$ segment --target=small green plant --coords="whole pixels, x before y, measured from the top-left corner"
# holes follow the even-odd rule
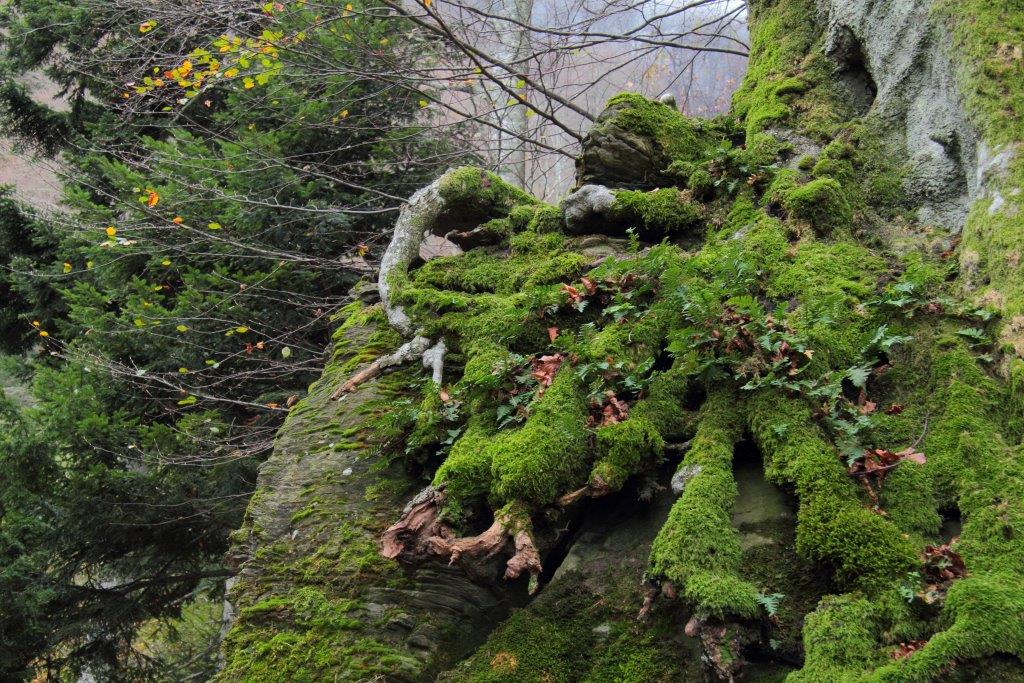
[[[759,594],[757,597],[757,602],[765,611],[769,619],[775,623],[778,619],[778,610],[781,602],[786,596],[780,593],[773,593],[771,594]]]

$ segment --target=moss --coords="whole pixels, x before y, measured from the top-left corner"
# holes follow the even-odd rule
[[[767,133],[762,132],[749,135],[744,146],[735,153],[736,159],[740,166],[750,169],[757,169],[767,167],[777,162],[782,155],[792,149],[792,144]]]
[[[788,678],[791,683],[817,683],[821,681],[857,680],[864,671],[868,671],[885,662],[884,657],[877,646],[876,608],[871,602],[862,596],[851,594],[825,598],[814,612],[808,615],[804,632],[804,642],[806,657],[803,668]]]
[[[696,419],[693,411],[686,410],[683,404],[690,382],[689,377],[678,369],[674,369],[656,376],[648,387],[646,396],[636,403],[630,413],[632,418],[649,422],[664,439],[676,441],[686,438],[692,435]]]
[[[813,2],[806,0],[779,0],[775,2],[762,1],[752,4],[750,64],[744,81],[733,96],[733,113],[745,121],[748,137],[789,119],[793,112],[794,100],[822,99],[818,91],[829,74],[815,61],[808,58],[818,35],[814,19],[816,12]],[[804,121],[810,118],[805,111]]]
[[[492,479],[491,474],[493,452],[489,447],[492,437],[491,431],[482,417],[478,415],[471,419],[461,437],[456,441],[448,455],[435,474],[433,484],[445,488],[445,513],[448,518],[458,523],[463,520],[466,505],[471,502],[483,500],[489,491]]]
[[[875,590],[889,586],[917,565],[917,550],[892,522],[863,506],[855,487],[831,446],[827,444],[810,420],[810,410],[796,401],[781,402],[768,392],[754,398],[751,405],[751,431],[766,460],[766,475],[776,483],[794,485],[799,502],[797,533],[797,549],[800,554],[832,568],[836,580],[842,586]],[[777,424],[785,424],[785,429],[774,429]]]
[[[692,201],[684,194],[673,188],[665,188],[646,192],[625,190],[616,192],[616,198],[609,215],[615,221],[636,229],[643,240],[650,241],[657,241],[664,237],[679,236],[691,231],[701,224],[703,216],[700,206]]]
[[[525,229],[538,234],[553,233],[561,232],[564,227],[564,217],[561,211],[556,207],[549,205],[542,205],[534,211]]]
[[[735,134],[735,127],[729,119],[704,120],[686,117],[674,108],[633,93],[623,93],[612,98],[593,125],[584,143],[582,156],[578,164],[580,182],[594,182],[619,187],[649,189],[686,181],[692,171],[726,140]],[[613,158],[603,146],[610,142],[616,151]],[[623,147],[632,151],[623,155]]]
[[[743,412],[736,404],[736,397],[728,392],[720,392],[709,397],[703,408],[695,437],[681,466],[694,473],[680,497],[673,506],[666,521],[652,545],[649,572],[654,578],[672,581],[682,588],[682,593],[699,611],[716,616],[753,617],[758,611],[757,590],[738,575],[741,553],[738,532],[732,527],[731,516],[737,490],[732,474],[733,445],[742,437]]]
[[[542,505],[551,503],[561,494],[581,485],[589,468],[585,427],[587,415],[586,401],[578,379],[569,368],[560,371],[541,399],[537,401],[524,426],[517,430],[502,433],[494,438],[488,450],[492,464],[491,469],[492,478],[491,495],[497,506],[514,501],[519,501]]]
[[[692,193],[694,197],[701,201],[707,201],[714,197],[715,189],[714,181],[708,170],[699,169],[688,175],[686,182],[686,186]]]
[[[849,229],[852,225],[852,210],[841,185],[832,178],[818,178],[791,190],[784,195],[782,203],[791,218],[808,221],[818,235],[827,235]]]
[[[597,460],[590,474],[589,483],[593,488],[604,491],[617,491],[623,487],[628,478],[645,467],[649,467],[661,457],[664,449],[664,440],[653,423],[643,418],[634,416],[623,422],[605,426],[596,431]]]
[[[440,196],[466,219],[480,223],[489,218],[503,218],[517,206],[539,204],[537,200],[519,188],[506,182],[495,174],[479,168],[466,166],[445,174],[443,183],[438,188]]]
[[[662,169],[671,161],[680,160],[696,161],[704,158],[712,140],[720,137],[713,132],[709,137],[705,131],[705,126],[696,119],[686,117],[674,108],[633,93],[622,93],[609,100],[606,108],[614,112],[613,123],[623,129],[654,141],[662,155],[667,158]]]
[[[960,252],[962,278],[967,294],[996,307],[1002,312],[1001,341],[1018,358],[1024,357],[1024,280],[1020,272],[1020,258],[1024,250],[1024,198],[1018,190],[1024,185],[1024,158],[1018,146],[1024,135],[1024,78],[1016,49],[1024,40],[1024,22],[1019,11],[1010,5],[973,0],[941,0],[935,3],[935,11],[948,23],[956,52],[964,57],[956,62],[960,65],[959,81],[970,111],[990,155],[1007,154],[1006,172],[987,179],[987,190],[973,205],[964,228]]]

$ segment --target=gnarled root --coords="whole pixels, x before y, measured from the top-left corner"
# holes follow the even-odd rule
[[[440,505],[443,501],[443,492],[429,485],[407,504],[400,519],[384,532],[380,540],[381,555],[392,560],[404,557],[415,557],[424,553],[422,548],[428,540],[436,537],[453,536],[439,518]]]
[[[540,553],[533,539],[529,520],[507,511],[498,514],[490,528],[475,536],[457,538],[439,518],[439,513],[444,500],[443,490],[428,486],[407,505],[401,518],[384,532],[380,541],[381,555],[408,564],[419,564],[433,560],[446,559],[449,564],[459,564],[470,576],[479,577],[493,576],[493,571],[488,571],[495,559],[511,551],[511,556],[505,564],[504,579],[511,580],[527,573],[535,577],[542,572]]]
[[[362,384],[378,376],[388,369],[421,358],[424,367],[431,370],[433,383],[440,385],[443,380],[443,368],[446,346],[443,340],[439,340],[436,344],[431,345],[430,340],[422,336],[418,336],[404,344],[394,352],[380,357],[370,365],[353,376],[348,380],[331,395],[331,400],[339,400],[345,393],[350,393]]]
[[[684,631],[688,637],[699,638],[702,648],[702,660],[715,680],[730,682],[740,680],[742,668],[746,663],[742,655],[744,648],[760,640],[760,630],[752,626],[733,621],[722,621],[694,616],[686,624]]]

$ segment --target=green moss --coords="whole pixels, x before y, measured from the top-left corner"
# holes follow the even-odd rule
[[[649,572],[654,578],[672,581],[682,588],[682,593],[699,611],[716,616],[752,617],[758,612],[757,590],[738,575],[741,553],[738,532],[732,527],[731,516],[737,490],[732,474],[733,445],[742,437],[743,413],[737,404],[735,394],[720,392],[710,396],[702,409],[696,435],[681,466],[693,474],[652,545]]]
[[[630,413],[632,418],[649,422],[664,439],[677,441],[691,436],[695,427],[696,417],[695,413],[684,408],[683,401],[690,383],[689,377],[678,369],[674,369],[656,376],[648,387],[646,396],[636,403]]]
[[[858,680],[864,671],[868,671],[885,662],[884,657],[877,646],[876,607],[862,596],[852,595],[826,597],[812,614],[808,615],[804,632],[804,642],[806,658],[803,668],[786,679],[791,683],[817,683],[821,681]]]
[[[479,168],[466,166],[445,174],[443,182],[438,189],[441,196],[445,201],[467,219],[473,218],[478,224],[489,218],[504,218],[518,205],[534,205],[540,202],[519,188],[507,183],[495,174]]]
[[[664,449],[664,441],[654,424],[643,418],[634,416],[623,422],[601,427],[596,432],[597,461],[590,474],[589,485],[596,490],[605,491],[616,491],[622,488],[628,479],[644,467],[649,467],[661,457]]]
[[[935,11],[947,22],[952,34],[960,68],[959,81],[973,119],[983,134],[984,143],[990,154],[1010,154],[1005,176],[989,179],[987,192],[973,205],[963,232],[960,261],[966,293],[1004,313],[1004,323],[1001,327],[1001,342],[1017,358],[1024,357],[1024,283],[1019,267],[1024,248],[1024,198],[1018,191],[1024,183],[1024,157],[1016,147],[1024,136],[1024,79],[1016,49],[1024,40],[1024,22],[1019,11],[1009,5],[978,0],[942,0],[935,3]]]
[[[700,206],[674,188],[666,188],[646,192],[625,190],[616,192],[616,200],[610,211],[610,216],[613,220],[635,228],[643,240],[656,241],[668,236],[680,236],[692,231],[701,224],[703,216]]]
[[[791,218],[807,221],[812,225],[816,233],[823,236],[849,229],[852,225],[852,210],[841,185],[832,178],[818,178],[787,192],[781,202]]]
[[[792,149],[792,144],[784,141],[771,134],[761,132],[748,136],[745,145],[735,152],[736,160],[740,165],[749,169],[756,169],[770,166],[778,161],[782,154]]]
[[[465,504],[484,499],[489,491],[492,479],[491,472],[493,452],[489,447],[493,437],[484,419],[480,416],[473,416],[461,437],[455,443],[445,460],[438,469],[433,480],[434,485],[445,489],[445,514],[455,522],[463,521]]]
[[[779,0],[775,2],[762,2],[752,3],[750,63],[746,77],[733,97],[733,113],[746,122],[748,137],[786,120],[792,115],[794,100],[821,97],[816,92],[827,74],[812,60],[807,59],[819,34],[815,22],[816,11],[813,3],[808,0]]]
[[[751,431],[766,460],[766,475],[776,483],[794,485],[799,502],[797,533],[797,549],[800,554],[832,568],[835,578],[840,585],[875,590],[889,586],[917,565],[917,550],[894,524],[863,505],[855,487],[834,450],[811,423],[809,410],[798,402],[780,400],[768,392],[755,397],[751,405]],[[786,429],[775,429],[778,424],[784,424]]]
[[[502,433],[494,438],[488,450],[492,464],[491,471],[492,476],[491,495],[497,506],[514,501],[520,501],[541,505],[552,503],[560,494],[582,485],[589,467],[585,426],[587,414],[586,401],[578,379],[569,369],[562,369],[541,398],[537,401],[525,425],[520,429]]]
[[[675,160],[700,160],[705,156],[712,140],[719,137],[711,126],[700,122],[696,119],[684,116],[674,108],[633,93],[622,93],[609,100],[606,107],[614,113],[613,123],[623,129],[652,140],[661,153],[667,160],[662,168]],[[712,135],[707,135],[706,128],[711,128]]]
[[[688,176],[686,183],[687,188],[691,191],[694,197],[701,201],[707,201],[714,197],[715,189],[714,181],[708,170],[698,169]]]

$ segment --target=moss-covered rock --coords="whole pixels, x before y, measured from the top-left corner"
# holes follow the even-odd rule
[[[650,189],[672,185],[674,174],[665,171],[673,163],[695,163],[705,158],[733,132],[726,122],[707,122],[685,117],[671,106],[633,94],[623,94],[613,98],[588,132],[577,165],[577,185],[596,184],[620,188]]]

